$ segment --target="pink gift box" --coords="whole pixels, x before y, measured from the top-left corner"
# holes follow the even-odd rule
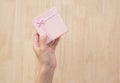
[[[64,34],[64,33],[68,31],[67,30],[66,26],[63,21],[60,15],[57,11],[56,8],[51,8],[51,9],[47,11],[41,15],[37,17],[36,16],[33,20],[33,23],[37,31],[40,35],[40,36],[46,34],[47,36],[47,42],[45,43],[48,43],[57,38]]]

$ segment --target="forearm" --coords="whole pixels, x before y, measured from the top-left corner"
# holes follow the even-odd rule
[[[40,66],[42,67],[38,68],[37,72],[37,76],[35,82],[36,83],[52,83],[52,81],[54,73],[55,68],[50,66]]]
[[[43,35],[45,36],[40,36],[37,32],[34,37],[34,39],[33,48],[37,57],[39,62],[40,62],[40,66],[37,70],[35,83],[52,83],[53,75],[54,75],[54,71],[56,66],[56,62],[55,51],[57,45],[59,41],[60,37],[54,40],[47,44],[46,45],[47,37],[48,36]]]

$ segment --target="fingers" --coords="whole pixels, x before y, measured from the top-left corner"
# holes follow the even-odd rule
[[[53,45],[55,41],[54,39],[53,41],[52,41],[49,43],[48,44],[49,47],[53,46]]]
[[[47,36],[45,35],[41,36],[36,32],[34,35],[34,39],[33,44],[35,48],[38,47],[43,46],[41,45],[46,45]]]
[[[39,40],[40,42],[39,41],[40,45],[46,45],[47,36],[46,35],[41,35],[43,36],[40,36]]]
[[[54,50],[55,49],[60,39],[60,37],[54,40],[50,43],[50,48],[51,46]]]
[[[45,46],[46,44],[47,36],[45,35],[40,36],[37,32],[36,32],[34,36],[34,47],[36,47]],[[56,39],[49,43],[48,46],[54,48],[55,49],[60,39],[60,37]]]
[[[60,39],[60,38],[61,37],[57,38],[53,45],[53,47],[56,47]]]
[[[34,42],[33,40],[34,44],[34,47],[39,47],[39,34],[36,32],[34,35]]]

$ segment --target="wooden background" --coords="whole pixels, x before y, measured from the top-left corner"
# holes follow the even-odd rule
[[[57,8],[68,28],[69,32],[63,36],[57,48],[56,52],[57,60],[58,64],[54,76],[53,83],[120,83],[120,0],[0,0],[0,83],[34,83],[35,72],[37,65],[37,60],[32,48],[32,36],[34,32],[34,27],[32,23],[32,19],[53,6],[57,7]]]

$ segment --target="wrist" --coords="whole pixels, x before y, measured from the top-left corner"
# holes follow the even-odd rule
[[[48,67],[41,65],[43,66],[39,66],[41,67],[37,69],[39,70],[37,70],[39,75],[43,77],[47,77],[48,76],[53,77],[54,72],[55,68],[50,67],[46,66]]]
[[[40,82],[35,82],[37,83],[41,82],[42,83],[49,83],[47,82],[52,83],[52,81],[54,74],[54,69],[56,68],[52,68],[47,66],[47,67],[44,65],[41,66],[40,65],[37,71],[37,75],[38,79],[35,80]]]
[[[48,65],[44,64],[42,66],[41,64],[40,70],[46,72],[50,71],[54,71],[56,67],[52,65]]]
[[[43,64],[39,66],[38,65],[37,72],[47,73],[56,71],[55,70],[55,67],[53,66]]]

